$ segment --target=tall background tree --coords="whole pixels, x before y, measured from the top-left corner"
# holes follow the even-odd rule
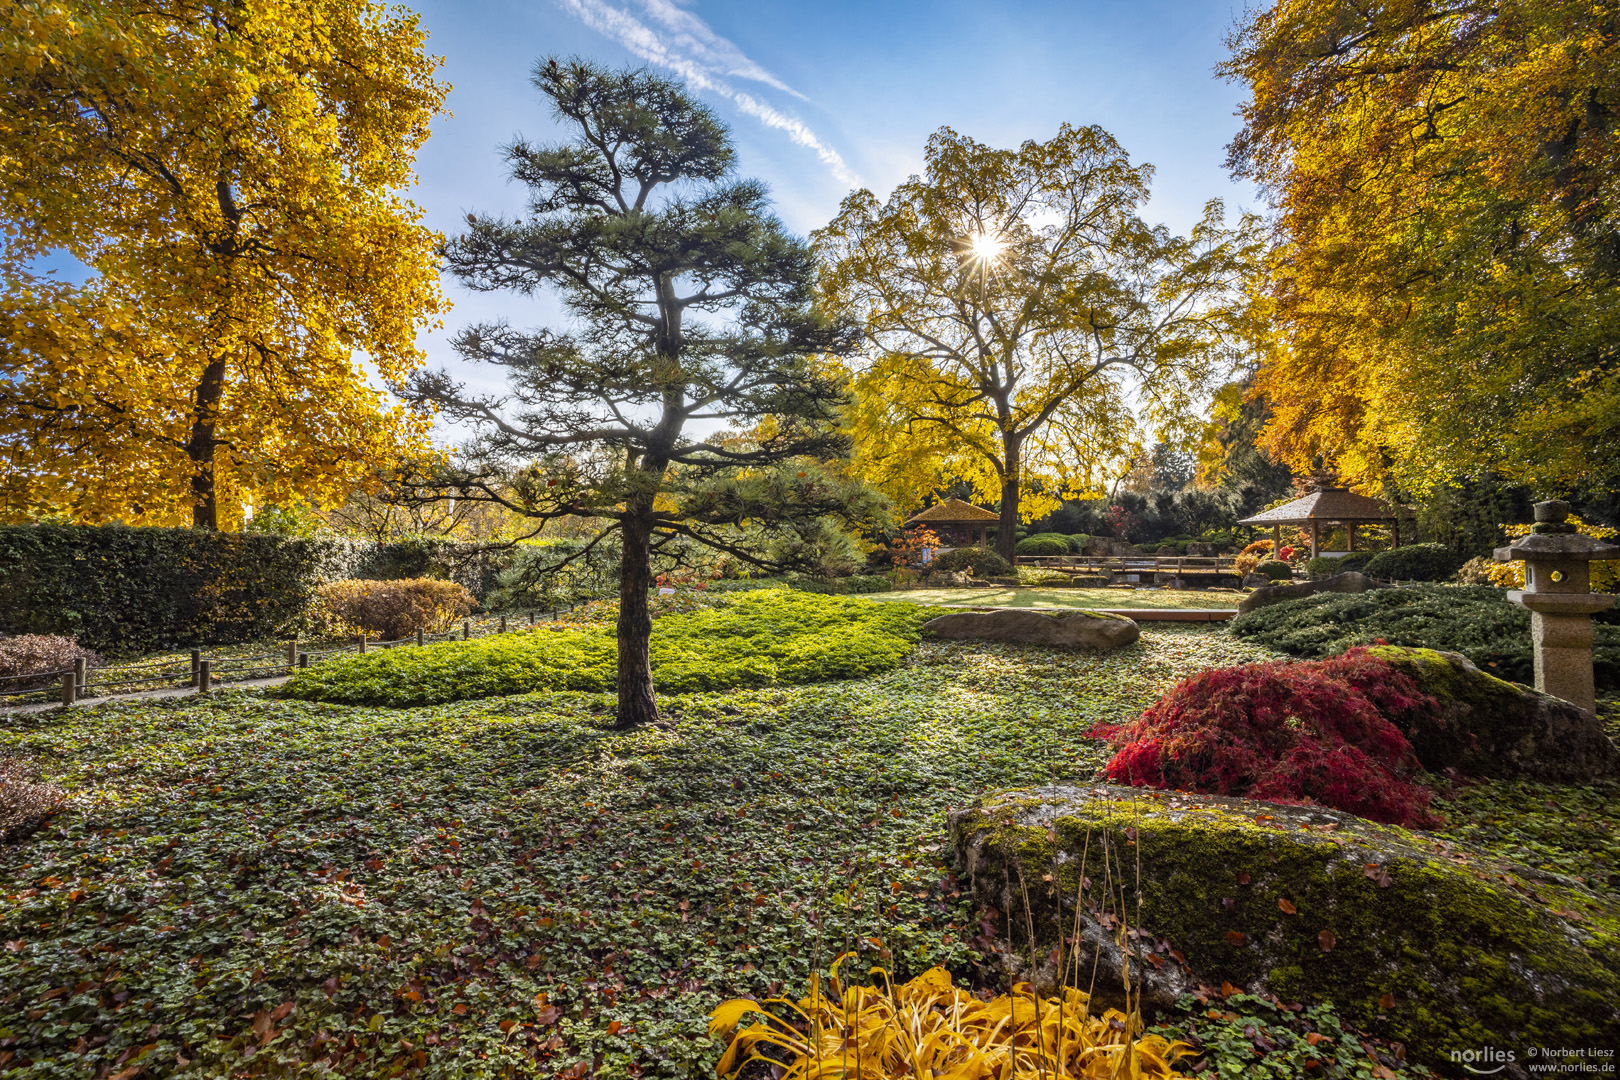
[[[814,547],[832,515],[856,513],[862,492],[818,460],[848,452],[838,428],[843,384],[814,357],[849,345],[850,333],[822,318],[812,306],[814,257],[770,212],[766,190],[756,181],[731,179],[735,156],[726,127],[676,83],[642,70],[610,71],[585,61],[549,59],[536,66],[534,81],[574,139],[541,147],[519,139],[504,151],[513,178],[529,187],[527,221],[469,215],[470,229],[446,246],[448,266],[470,288],[528,293],[554,288],[577,329],[519,332],[500,322],[469,327],[455,341],[464,359],[505,368],[509,389],[500,395],[473,394],[441,372],[417,377],[413,396],[479,431],[461,466],[438,478],[541,523],[568,515],[601,523],[596,542],[622,548],[618,623],[618,723],[624,727],[658,718],[649,655],[652,558],[693,543],[760,566],[788,566]]]
[[[0,513],[13,518],[54,511],[79,520],[228,527],[240,522],[244,502],[338,501],[393,456],[422,450],[426,423],[368,385],[368,373],[395,384],[421,362],[414,335],[442,309],[433,257],[437,238],[420,224],[421,211],[399,195],[445,93],[416,16],[402,9],[332,0],[153,0],[72,0],[63,4],[20,0],[0,12],[0,188],[6,191],[0,331]],[[30,271],[51,253],[67,253],[92,272],[82,287]]]
[[[901,184],[885,204],[864,189],[846,198],[836,219],[816,235],[824,295],[830,309],[853,318],[866,330],[853,378],[861,404],[855,414],[866,473],[892,490],[927,477],[919,458],[972,481],[982,496],[1000,501],[999,549],[1010,559],[1018,523],[1052,508],[1061,492],[1096,482],[1133,433],[1129,417],[1134,396],[1147,423],[1164,428],[1188,420],[1199,394],[1243,352],[1246,321],[1239,285],[1258,251],[1258,226],[1249,218],[1230,231],[1215,200],[1187,238],[1147,225],[1136,213],[1148,196],[1152,167],[1136,164],[1102,128],[1064,126],[1052,140],[999,151],[943,128],[927,144],[925,174]],[[1022,506],[1035,490],[1046,497]]]
[[[1230,147],[1232,168],[1263,185],[1277,211],[1267,285],[1277,311],[1277,339],[1259,372],[1259,388],[1273,408],[1262,442],[1302,469],[1317,452],[1333,457],[1348,480],[1420,492],[1454,477],[1496,475],[1551,491],[1620,487],[1620,185],[1616,185],[1620,99],[1620,8],[1578,0],[1292,0],[1256,10],[1235,29],[1224,74],[1250,87],[1242,131]]]

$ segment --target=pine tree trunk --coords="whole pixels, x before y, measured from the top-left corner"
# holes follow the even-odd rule
[[[191,484],[193,500],[193,528],[211,530],[218,530],[218,507],[215,471],[216,439],[219,404],[223,396],[226,362],[222,356],[210,362],[205,369],[196,393],[196,404],[191,434],[185,449],[193,465]]]
[[[650,667],[650,631],[649,591],[652,584],[650,564],[651,520],[631,512],[623,522],[619,612],[616,626],[618,654],[617,681],[618,703],[616,727],[627,728],[659,720]]]

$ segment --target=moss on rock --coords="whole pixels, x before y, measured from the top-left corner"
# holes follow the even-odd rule
[[[1416,1059],[1438,1065],[1456,1048],[1611,1045],[1620,1039],[1620,945],[1614,911],[1590,894],[1532,879],[1520,870],[1433,837],[1323,809],[1101,785],[997,793],[952,816],[952,840],[979,902],[1008,914],[996,952],[1018,976],[1087,986],[1095,967],[1099,987],[1118,986],[1126,963],[1149,1005],[1167,1005],[1186,990],[1229,982],[1250,992],[1303,1001],[1329,1000],[1357,1027],[1407,1045]]]
[[[1438,772],[1450,768],[1469,775],[1506,779],[1526,779],[1552,783],[1586,783],[1617,774],[1620,756],[1597,717],[1568,702],[1501,679],[1481,670],[1460,653],[1386,645],[1369,647],[1368,652],[1406,674],[1439,703],[1438,710],[1419,709],[1389,717],[1403,730],[1424,768]]]

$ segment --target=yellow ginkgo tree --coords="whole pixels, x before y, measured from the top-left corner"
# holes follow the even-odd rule
[[[443,308],[435,266],[436,235],[421,225],[421,210],[400,195],[445,94],[416,15],[403,9],[328,0],[57,0],[20,0],[0,10],[0,191],[0,260],[0,515],[16,519],[53,511],[76,520],[231,527],[245,502],[337,502],[390,460],[426,452],[426,417],[390,403],[371,379],[395,386],[421,362],[414,338]],[[66,254],[89,270],[82,285],[37,272],[42,259]]]

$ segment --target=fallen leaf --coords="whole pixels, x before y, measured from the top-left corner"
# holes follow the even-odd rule
[[[1225,997],[1230,997],[1240,992],[1238,988],[1228,981],[1223,981],[1221,988],[1221,994]]]
[[[608,1035],[614,1035],[618,1033],[622,1026],[621,1021],[615,1020],[608,1025],[607,1032]]]
[[[1242,946],[1246,944],[1247,940],[1247,934],[1237,931],[1228,931],[1225,935],[1226,940],[1231,944],[1235,946]]]
[[[1384,993],[1379,1000],[1379,1005],[1380,1009],[1385,1010],[1393,1009],[1395,1006],[1395,999],[1392,993]]]
[[[1239,885],[1249,885],[1252,880],[1251,874],[1247,872],[1239,872],[1236,879]]]
[[[1324,952],[1331,952],[1336,944],[1336,938],[1331,930],[1324,929],[1317,935],[1320,948]]]
[[[1279,898],[1278,905],[1281,911],[1286,914],[1297,914],[1297,907],[1287,899]]]

